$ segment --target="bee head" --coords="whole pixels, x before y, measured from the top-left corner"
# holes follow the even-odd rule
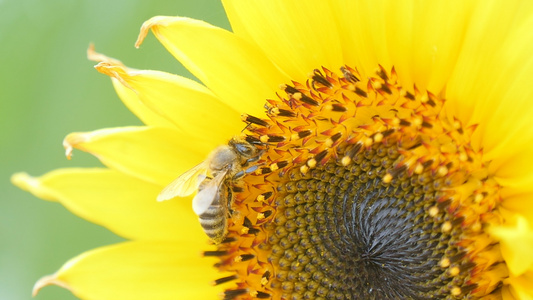
[[[243,139],[242,139],[235,137],[229,141],[229,145],[234,148],[237,153],[244,158],[248,159],[253,157],[257,155],[257,148],[248,142]]]

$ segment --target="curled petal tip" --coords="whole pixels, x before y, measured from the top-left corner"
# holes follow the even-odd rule
[[[41,278],[36,282],[32,290],[32,296],[35,297],[39,292],[42,288],[51,285],[56,285],[66,289],[71,290],[69,286],[64,282],[60,280],[56,277],[56,274],[51,274],[53,275],[48,275]]]
[[[78,133],[74,132],[76,133],[71,133],[66,136],[63,141],[63,145],[67,159],[71,160],[73,149],[75,148],[84,151],[84,149],[83,144],[91,140],[91,134],[83,133]]]
[[[63,145],[65,149],[65,155],[68,160],[70,160],[72,156],[73,148],[71,144],[66,141],[66,138],[63,142]]]
[[[87,55],[88,59],[94,61],[98,61],[93,59],[97,54],[95,50],[95,47],[93,43],[90,43],[88,48],[87,51]]]
[[[102,61],[95,66],[95,69],[101,73],[109,76],[117,80],[126,87],[135,91],[135,89],[127,82],[131,76],[128,72],[134,70],[124,66],[120,64],[115,64],[111,61]]]
[[[90,43],[88,48],[87,51],[87,56],[89,60],[101,63],[104,62],[108,64],[120,66],[124,66],[122,62],[121,61],[107,56],[103,54],[99,53],[95,51],[95,47],[93,43]]]
[[[138,49],[146,37],[150,29],[155,26],[165,26],[175,20],[184,19],[179,17],[156,16],[155,16],[144,22],[142,26],[141,27],[140,32],[137,39],[135,43],[135,47]]]
[[[82,134],[72,133],[68,135],[67,135],[63,141],[63,146],[65,150],[65,154],[67,158],[67,159],[71,160],[73,150],[76,145],[84,142],[87,140]]]
[[[149,30],[152,25],[151,20],[153,19],[150,19],[142,24],[139,34],[135,43],[135,48],[139,48],[140,46],[143,42],[147,35]]]

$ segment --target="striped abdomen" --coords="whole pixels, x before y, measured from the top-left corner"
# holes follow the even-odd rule
[[[202,227],[204,231],[211,240],[216,244],[218,244],[222,242],[227,234],[227,224],[228,204],[228,200],[221,189],[215,199],[211,205],[203,214],[199,215],[199,220]]]

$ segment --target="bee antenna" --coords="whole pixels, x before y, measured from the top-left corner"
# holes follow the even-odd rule
[[[242,133],[249,129],[249,127],[253,124],[248,122],[247,122],[245,127],[241,130],[241,134]]]

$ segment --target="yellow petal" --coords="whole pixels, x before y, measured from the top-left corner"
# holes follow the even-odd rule
[[[460,0],[446,1],[393,1],[387,1],[386,8],[386,31],[388,52],[403,85],[409,88],[416,84],[417,88],[424,90],[428,89],[435,94],[439,94],[446,84],[458,58],[463,41],[465,31],[469,23],[469,18],[474,7],[475,1],[464,1]],[[365,20],[373,18],[372,14],[367,16]],[[367,30],[369,24],[362,29]]]
[[[393,64],[390,60],[389,50],[387,43],[387,25],[386,12],[388,7],[386,1],[348,1],[331,1],[338,25],[337,27],[340,33],[344,59],[344,63],[352,67],[356,67],[361,74],[363,78],[374,75],[379,63],[389,71]]]
[[[33,294],[37,294],[42,287],[53,284],[68,288],[73,294],[82,299],[91,300],[137,300],[155,299],[159,300],[194,299],[217,299],[222,287],[214,287],[209,284],[212,280],[222,277],[212,266],[214,260],[200,257],[198,252],[202,249],[198,242],[185,240],[180,242],[155,242],[143,241],[129,242],[103,247],[86,252],[72,259],[65,264],[55,274],[44,277],[35,284]]]
[[[270,59],[294,80],[304,82],[308,74],[317,68],[323,66],[333,70],[338,70],[343,64],[343,54],[337,25],[330,1],[307,1],[303,3],[297,0],[245,1],[234,1],[228,0],[223,2],[234,31],[238,34],[258,45],[267,55]]]
[[[511,286],[510,295],[504,295],[504,300],[510,299],[527,300],[533,300],[533,271],[528,271],[528,272],[518,277],[511,277],[505,282]]]
[[[209,153],[217,144],[200,140],[188,135],[181,133],[174,129],[168,128],[140,127],[124,127],[120,128],[103,129],[91,132],[70,133],[63,142],[69,157],[73,147],[90,153],[98,158],[107,166],[143,180],[164,186],[170,182],[179,175],[205,159]]]
[[[533,161],[523,154],[532,152],[533,131],[531,125],[533,89],[530,83],[533,76],[533,42],[533,1],[481,1],[475,9],[464,39],[462,50],[447,88],[448,108],[466,124],[479,124],[474,136],[473,144],[483,148],[485,160],[492,161],[491,168],[500,176],[506,177],[513,173],[518,177],[531,173],[528,167]],[[511,162],[525,158],[528,161],[521,161],[523,168],[516,168],[519,164]]]
[[[505,285],[501,288],[502,296],[502,300],[515,300],[517,299],[512,293],[509,285]]]
[[[87,220],[105,227],[123,237],[133,239],[168,240],[175,240],[183,236],[197,236],[202,239],[204,235],[191,208],[191,199],[178,199],[171,201],[157,202],[156,197],[161,190],[161,187],[133,178],[112,170],[94,168],[96,169],[59,169],[48,173],[40,177],[35,178],[23,173],[15,174],[12,179],[13,183],[19,187],[30,192],[36,196],[59,202],[75,214]]]
[[[525,148],[523,152],[515,154],[515,158],[509,158],[505,167],[501,166],[500,168],[494,168],[492,172],[495,178],[502,187],[506,190],[505,194],[512,197],[517,194],[521,194],[523,198],[526,194],[529,199],[533,199],[533,174],[528,168],[533,165],[533,162],[530,157],[533,152],[532,148],[529,153],[524,151],[530,149],[529,145],[524,145]],[[513,170],[509,169],[512,165],[516,168]],[[504,205],[508,197],[504,197]]]
[[[504,200],[501,205],[505,209],[510,211],[510,212],[523,215],[528,221],[528,222],[533,224],[533,193],[523,193],[517,192],[517,190],[511,187],[504,187],[501,191],[501,195]]]
[[[127,68],[122,65],[102,62],[95,66],[97,70],[114,78],[125,88],[130,89],[134,94],[120,92],[128,98],[133,96],[150,110],[173,124],[184,132],[192,132],[199,137],[203,137],[216,143],[223,143],[234,134],[240,132],[245,125],[240,119],[240,114],[232,108],[221,102],[204,86],[190,79],[159,71],[140,71]]]
[[[234,32],[259,45],[269,58],[295,79],[299,80],[312,69],[324,66],[334,70],[345,64],[357,67],[364,77],[374,74],[379,63],[387,69],[395,66],[401,81],[406,87],[412,87],[415,82],[419,88],[428,89],[435,93],[439,93],[449,77],[457,59],[474,1],[432,1],[423,3],[412,1],[307,1],[304,5],[299,1],[274,1],[264,2],[227,0],[223,2]]]
[[[490,233],[494,236],[499,239],[501,247],[502,254],[510,271],[514,276],[518,276],[533,268],[533,241],[533,231],[529,225],[527,219],[519,215],[515,214],[515,220],[509,220],[510,224],[506,224],[506,226],[490,227]]]
[[[156,112],[149,108],[146,104],[139,100],[139,96],[135,92],[121,84],[118,79],[109,74],[108,75],[112,76],[112,82],[119,97],[128,109],[138,117],[144,124],[153,126],[164,127],[174,127],[174,124]],[[99,62],[103,62],[127,69],[120,61],[101,54],[94,51],[94,46],[90,45],[88,52],[88,59]]]
[[[42,185],[40,179],[32,177],[26,173],[20,172],[21,173],[16,173],[11,176],[11,183],[16,186],[25,191],[31,192],[35,196],[41,199],[54,202],[58,201],[58,196],[53,189],[51,190]]]
[[[224,102],[241,113],[247,113],[258,116],[264,115],[264,104],[266,99],[275,98],[279,85],[287,81],[285,77],[265,56],[258,48],[229,32],[201,21],[178,17],[167,17],[159,16],[146,21],[143,25],[136,45],[139,46],[150,28],[164,46],[187,68]]]

